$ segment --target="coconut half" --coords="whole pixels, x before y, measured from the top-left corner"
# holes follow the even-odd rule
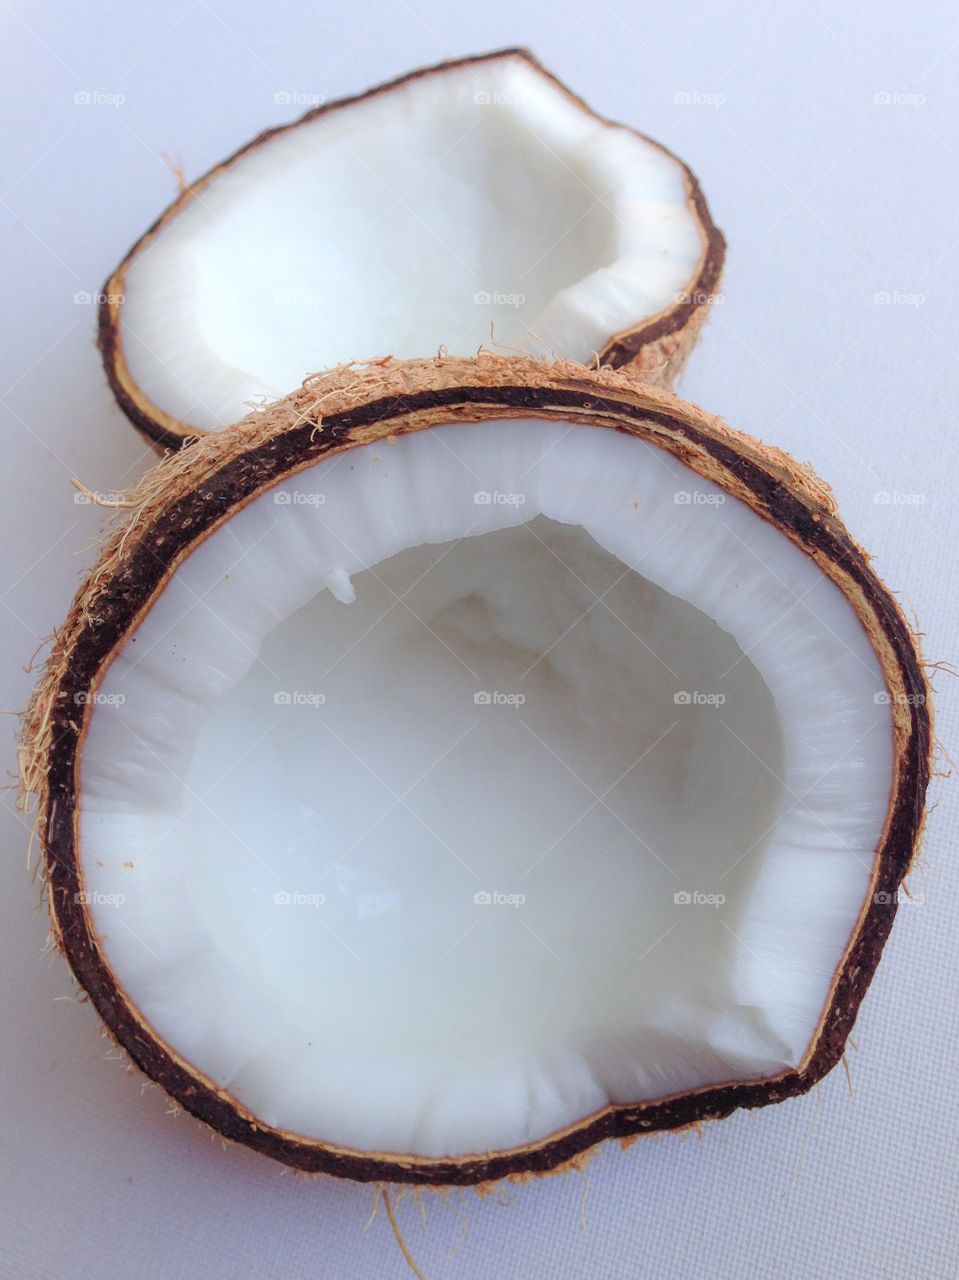
[[[511,50],[424,69],[362,95],[314,108],[295,123],[262,134],[189,187],[142,237],[103,287],[98,337],[110,383],[124,412],[152,439],[167,447],[245,416],[252,404],[288,393],[317,368],[374,356],[429,357],[440,348],[469,356],[488,343],[618,366],[635,362],[646,379],[667,383],[682,365],[718,288],[725,248],[694,176],[680,160],[642,134],[599,117],[523,50]]]
[[[805,469],[664,391],[571,364],[489,356],[340,368],[232,429],[173,454],[144,479],[74,605],[25,718],[24,789],[36,794],[55,939],[113,1035],[142,1070],[214,1130],[297,1168],[353,1178],[447,1185],[551,1171],[600,1141],[689,1125],[803,1093],[837,1063],[895,915],[899,886],[917,850],[929,769],[930,717],[923,667],[900,610],[840,521],[828,490]]]

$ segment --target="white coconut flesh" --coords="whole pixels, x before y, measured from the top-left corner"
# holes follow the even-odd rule
[[[658,448],[607,430],[555,422],[513,420],[439,428],[330,457],[256,499],[184,558],[99,683],[81,756],[80,869],[105,959],[155,1035],[268,1126],[359,1150],[447,1157],[533,1143],[607,1106],[772,1075],[801,1063],[823,1013],[833,975],[866,900],[889,797],[893,734],[879,666],[861,625],[841,592],[784,535]]]
[[[398,357],[433,356],[441,344],[454,354],[474,355],[480,345],[495,342],[543,354],[549,351],[587,363],[613,336],[669,309],[693,283],[705,247],[680,162],[628,129],[601,121],[521,55],[444,69],[314,118],[255,147],[221,173],[134,257],[123,282],[120,334],[128,369],[144,396],[165,413],[203,431],[244,417],[250,403],[290,392],[318,367],[389,352]]]

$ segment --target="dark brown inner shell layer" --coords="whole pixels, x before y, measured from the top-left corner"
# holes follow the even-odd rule
[[[98,344],[110,386],[126,417],[154,443],[165,449],[178,448],[196,432],[192,425],[170,418],[141,392],[127,367],[120,332],[120,317],[126,270],[184,207],[244,155],[280,135],[334,111],[398,89],[412,81],[459,68],[478,66],[507,56],[524,59],[582,109],[604,124],[628,129],[599,115],[523,48],[509,48],[419,69],[364,92],[315,107],[293,122],[264,131],[183,190],[134,245],[104,285],[98,309]],[[688,202],[695,212],[704,246],[696,275],[668,309],[637,324],[636,328],[612,335],[598,355],[599,364],[617,369],[641,360],[646,379],[665,385],[680,371],[720,287],[726,247],[723,235],[713,221],[697,177],[674,153],[638,130],[629,129],[682,168]],[[355,353],[364,357],[373,353]]]
[[[273,408],[277,426],[268,430],[237,428],[223,434],[223,465],[195,465],[177,478],[178,489],[143,522],[87,609],[75,607],[51,659],[44,708],[46,715],[40,809],[50,907],[60,947],[112,1033],[138,1066],[192,1113],[224,1135],[296,1168],[349,1178],[440,1185],[469,1184],[553,1170],[602,1140],[685,1126],[803,1093],[838,1062],[896,914],[897,890],[918,846],[928,779],[931,731],[926,679],[910,632],[895,601],[869,567],[868,560],[837,518],[824,492],[782,455],[732,431],[668,394],[637,386],[619,375],[499,358],[482,361],[417,362],[423,389],[378,391],[382,380],[363,388],[364,374],[351,374],[360,390],[353,403],[322,418],[304,409],[306,391]],[[624,432],[664,447],[741,498],[812,556],[853,602],[878,652],[893,699],[896,719],[895,773],[885,834],[877,856],[873,892],[837,972],[820,1027],[802,1066],[775,1079],[718,1086],[638,1105],[613,1105],[568,1130],[524,1148],[444,1159],[348,1151],[261,1126],[235,1102],[178,1060],[136,1015],[102,956],[84,903],[75,828],[80,750],[92,700],[78,703],[74,695],[88,691],[180,559],[212,528],[261,491],[337,450],[431,425],[522,415],[579,421]],[[176,457],[183,463],[194,450],[214,456],[198,444]]]

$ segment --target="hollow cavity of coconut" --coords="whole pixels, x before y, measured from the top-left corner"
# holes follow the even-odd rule
[[[59,944],[109,1029],[141,1069],[214,1130],[297,1168],[362,1179],[460,1185],[554,1169],[601,1140],[680,1127],[804,1092],[837,1062],[896,912],[897,889],[916,851],[929,766],[930,724],[922,666],[900,611],[840,522],[827,489],[784,457],[664,392],[573,365],[488,357],[338,369],[230,431],[195,442],[146,476],[69,616],[26,717],[24,786],[37,793],[51,916]]]
[[[432,357],[439,348],[469,356],[491,340],[506,347],[638,369],[648,381],[668,384],[686,358],[718,289],[725,248],[691,170],[656,142],[595,114],[524,51],[512,50],[427,68],[357,97],[316,107],[295,123],[260,135],[184,191],[132,249],[102,289],[99,340],[110,383],[124,412],[153,440],[168,447],[244,417],[253,403],[287,394],[315,369],[363,356]]]

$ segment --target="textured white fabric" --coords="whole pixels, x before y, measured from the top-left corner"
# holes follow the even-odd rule
[[[158,152],[180,154],[191,178],[267,124],[297,115],[310,95],[340,96],[427,61],[523,41],[598,109],[659,137],[694,166],[731,244],[724,295],[682,386],[687,396],[809,461],[833,484],[848,523],[921,622],[930,659],[954,659],[957,629],[956,366],[952,336],[957,317],[955,10],[928,0],[911,9],[800,3],[787,7],[548,3],[448,6],[432,0],[274,7],[218,0],[137,6],[106,0],[95,7],[15,1],[1,10],[7,116],[0,219],[5,257],[0,386],[7,460],[0,587],[1,705],[22,707],[33,681],[22,669],[41,637],[62,619],[101,515],[72,497],[70,475],[107,494],[139,474],[150,457],[113,404],[93,348],[94,306],[85,301],[176,189]],[[398,1210],[412,1251],[428,1277],[590,1277],[937,1278],[956,1274],[957,1114],[956,808],[952,786],[939,782],[916,904],[904,906],[856,1029],[851,1098],[840,1070],[812,1096],[711,1127],[701,1139],[668,1137],[595,1157],[580,1228],[584,1181],[575,1175],[489,1197],[427,1198],[425,1229],[411,1201]],[[381,1214],[364,1235],[371,1191],[336,1182],[298,1182],[243,1149],[226,1152],[187,1118],[170,1119],[165,1098],[110,1061],[90,1007],[60,1001],[72,991],[63,962],[38,959],[46,928],[22,860],[28,834],[7,793],[0,814],[8,866],[0,899],[3,990],[0,1276],[26,1278],[402,1277],[408,1273]],[[939,677],[939,736],[955,750],[957,683]],[[7,720],[5,761],[12,768],[13,721]]]

